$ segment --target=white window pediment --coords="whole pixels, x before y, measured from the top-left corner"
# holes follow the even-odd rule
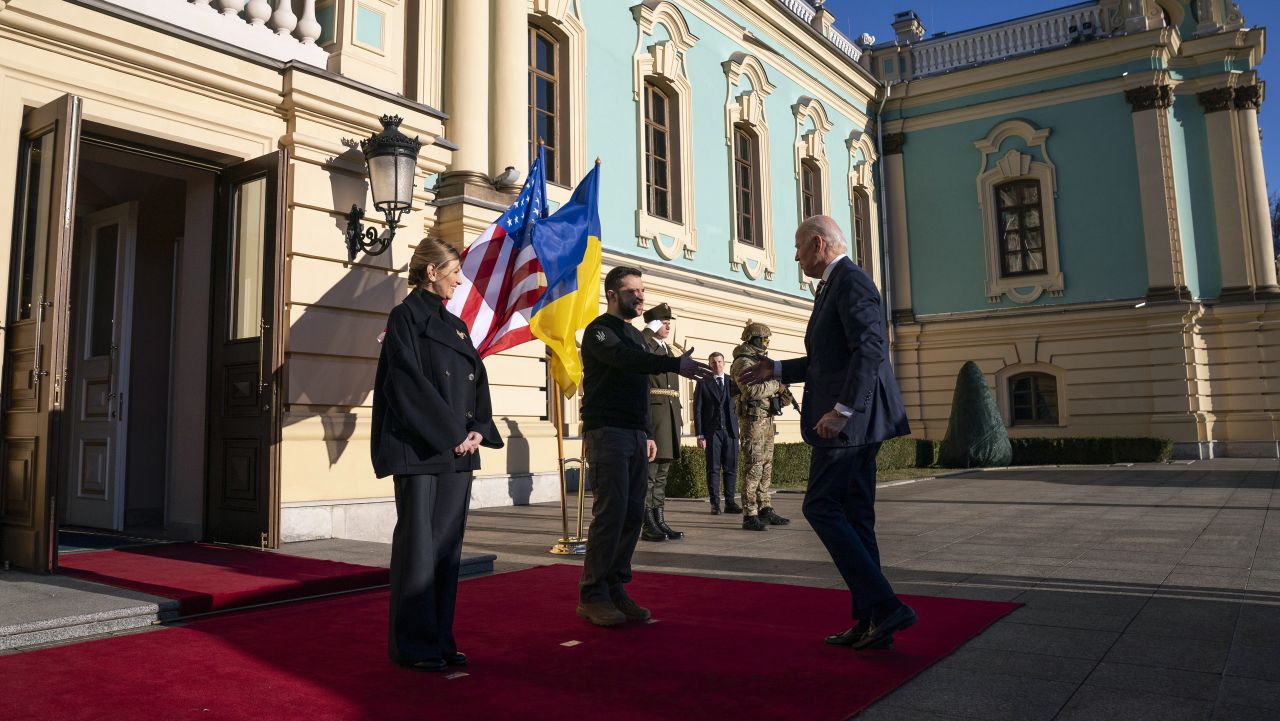
[[[1051,130],[1037,127],[1023,120],[1007,120],[994,127],[985,137],[974,142],[981,156],[976,182],[979,211],[983,222],[983,241],[986,264],[985,294],[989,302],[996,303],[1003,297],[1022,304],[1032,303],[1047,292],[1052,296],[1061,296],[1066,285],[1060,267],[1056,215],[1056,170],[1046,146]],[[1002,268],[1002,235],[997,216],[996,187],[1014,180],[1034,180],[1040,184],[1041,226],[1044,249],[1044,271],[1030,274],[1004,275]],[[1007,141],[1015,138],[1022,142],[1016,143],[1001,155],[1001,149]]]

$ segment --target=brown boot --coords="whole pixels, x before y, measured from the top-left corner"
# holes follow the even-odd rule
[[[634,621],[646,621],[650,619],[652,614],[649,609],[643,607],[638,604],[623,591],[619,595],[613,598],[612,602],[615,608],[625,616],[627,620]]]
[[[578,616],[585,619],[598,626],[616,626],[626,622],[627,616],[610,601],[596,601],[594,602],[580,602],[577,607],[576,612]]]

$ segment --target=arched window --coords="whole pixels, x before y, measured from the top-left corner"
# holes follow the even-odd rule
[[[763,234],[760,226],[760,192],[758,168],[759,149],[757,136],[743,125],[739,124],[734,126],[734,177],[736,200],[736,223],[737,241],[758,248],[764,248]]]
[[[537,144],[540,139],[544,142],[545,169],[546,179],[550,182],[564,183],[560,151],[562,146],[561,135],[563,128],[561,66],[561,42],[552,35],[539,27],[531,26],[529,30],[529,133],[530,160],[536,157]]]
[[[647,212],[651,215],[675,222],[680,222],[678,160],[674,156],[678,139],[676,124],[678,120],[676,104],[672,100],[671,94],[651,81],[646,81],[644,85],[644,108]]]
[[[871,234],[870,229],[869,197],[866,192],[856,188],[853,192],[853,247],[855,263],[869,271],[870,252],[869,251]]]
[[[1045,242],[1043,228],[1040,183],[1038,179],[1008,181],[995,187],[996,216],[1001,248],[1001,277],[1044,273],[1046,268],[1045,259]]]
[[[822,175],[817,163],[810,158],[806,158],[801,163],[801,193],[802,219],[821,214],[826,210],[822,206]]]
[[[1011,425],[1049,425],[1059,423],[1057,379],[1052,375],[1041,373],[1024,373],[1009,378],[1010,417]]]

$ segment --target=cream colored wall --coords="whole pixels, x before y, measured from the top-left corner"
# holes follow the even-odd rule
[[[1013,366],[1045,365],[1027,370],[1056,370],[1065,382],[1059,384],[1060,425],[1010,427],[1010,436],[1160,436],[1182,443],[1206,441],[1273,441],[1280,426],[1280,382],[1280,354],[1273,349],[1280,340],[1280,308],[1275,304],[1252,303],[1204,308],[1194,304],[1173,304],[1136,308],[1131,304],[1080,307],[1069,311],[1006,313],[997,317],[930,319],[898,326],[893,358],[914,436],[940,440],[945,435],[956,376],[964,362],[974,360],[989,378],[1007,421],[1009,410],[1005,390],[996,380],[1017,371]]]

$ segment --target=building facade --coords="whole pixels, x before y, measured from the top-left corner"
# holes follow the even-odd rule
[[[893,43],[841,35],[828,11],[803,0],[12,0],[0,3],[0,199],[0,224],[13,228],[12,242],[0,244],[4,352],[0,559],[34,570],[53,567],[59,526],[266,546],[309,538],[389,539],[395,516],[390,479],[374,479],[368,452],[373,378],[385,314],[406,294],[405,266],[419,238],[430,235],[464,248],[512,201],[538,141],[545,143],[551,205],[562,203],[597,158],[602,164],[601,213],[606,264],[642,267],[650,302],[672,305],[676,345],[729,354],[748,319],[770,324],[777,357],[799,354],[814,287],[793,261],[792,232],[805,215],[828,213],[847,231],[851,256],[874,276],[892,309],[894,358],[918,436],[942,436],[956,370],[977,359],[992,381],[1014,435],[1166,435],[1195,455],[1275,451],[1275,269],[1264,239],[1266,197],[1256,127],[1263,35],[1222,0],[1100,0],[972,31],[927,38],[915,15],[900,14]],[[576,399],[550,399],[543,346],[532,342],[486,360],[505,450],[484,452],[471,503],[475,507],[558,499],[558,444],[551,403],[561,403],[566,456],[579,456]],[[377,130],[380,115],[402,116],[401,130],[421,139],[412,211],[401,218],[388,252],[348,259],[344,236],[353,204],[370,210],[364,222],[385,233],[357,142]],[[780,421],[780,440],[799,440],[796,415]]]

